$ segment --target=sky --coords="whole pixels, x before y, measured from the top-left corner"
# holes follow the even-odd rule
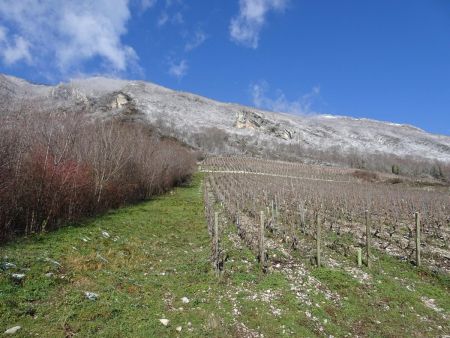
[[[450,0],[162,0],[0,0],[0,72],[20,77],[36,83],[54,84],[76,78],[98,75],[120,78],[150,81],[173,89],[191,92],[225,102],[239,103],[269,110],[298,114],[331,114],[373,119],[414,125],[433,133],[450,135]]]

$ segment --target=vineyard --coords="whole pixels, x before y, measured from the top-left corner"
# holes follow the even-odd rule
[[[281,248],[279,242],[286,249],[310,258],[312,264],[320,265],[323,248],[351,258],[360,265],[362,261],[369,267],[372,261],[371,250],[376,250],[409,262],[446,273],[450,272],[450,192],[448,187],[430,182],[418,183],[392,175],[384,175],[357,170],[325,167],[241,157],[215,157],[205,160],[200,169],[207,173],[204,188],[206,212],[210,233],[216,236],[213,245],[213,260],[216,267],[223,269],[225,257],[218,244],[225,223],[235,224],[240,238],[255,254],[265,270],[278,263],[271,255]],[[216,211],[221,220],[215,220]]]
[[[445,218],[448,203],[445,186],[414,187],[411,182],[392,184],[390,176],[377,177],[364,172],[240,158],[211,158],[201,164],[201,172],[194,174],[191,181],[149,201],[111,211],[78,224],[47,233],[24,237],[0,246],[0,333],[17,331],[16,336],[65,337],[418,337],[448,337],[450,333],[450,276],[448,270],[448,222]],[[421,267],[416,267],[416,211],[420,230]],[[369,246],[369,262],[365,255]],[[396,216],[397,223],[390,222]]]

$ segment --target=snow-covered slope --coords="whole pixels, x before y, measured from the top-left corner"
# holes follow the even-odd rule
[[[317,150],[331,150],[344,153],[354,150],[367,154],[391,154],[399,156],[413,156],[428,159],[450,162],[450,136],[430,134],[416,127],[371,120],[327,115],[305,116],[297,116],[264,111],[235,104],[222,103],[196,95],[171,90],[151,83],[110,79],[99,77],[78,80],[52,87],[39,85],[33,85],[23,80],[8,76],[0,75],[0,97],[3,101],[28,97],[40,97],[53,102],[62,102],[66,104],[83,103],[89,112],[95,114],[116,114],[125,109],[128,115],[133,114],[142,120],[158,124],[162,123],[170,127],[173,133],[189,143],[191,135],[215,128],[221,129],[229,135],[231,139],[238,140],[242,138],[259,141],[266,145],[298,145]]]

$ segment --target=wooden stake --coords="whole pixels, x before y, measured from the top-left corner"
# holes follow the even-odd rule
[[[369,213],[367,209],[365,212],[366,234],[366,264],[370,269],[370,242],[371,232],[369,218]]]
[[[320,267],[321,265],[321,226],[319,218],[319,212],[317,212],[316,217],[316,245],[317,243],[316,252],[317,257],[316,255],[317,266]]]
[[[276,195],[275,204],[275,212],[276,222],[278,222],[279,214],[279,207],[280,199],[278,195]]]
[[[357,261],[358,267],[361,267],[362,265],[362,250],[359,246],[357,249]]]
[[[305,219],[303,206],[300,204],[299,203],[300,225],[300,229],[302,233],[305,233]]]
[[[214,265],[217,272],[219,269],[219,233],[218,216],[218,212],[215,212],[214,225],[214,236],[213,240],[214,254]]]
[[[275,228],[275,213],[274,200],[271,201],[271,202],[272,220],[272,227]]]
[[[420,267],[419,266],[421,265],[420,238],[421,233],[420,224],[420,215],[417,211],[415,214],[416,236],[416,266]]]
[[[265,270],[265,242],[264,233],[265,229],[264,222],[264,213],[262,210],[260,213],[260,220],[259,239],[259,258],[262,269]]]

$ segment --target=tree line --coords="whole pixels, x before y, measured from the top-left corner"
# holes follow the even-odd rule
[[[147,199],[189,179],[195,168],[195,157],[192,151],[175,140],[161,137],[149,127],[142,124],[114,119],[103,120],[93,118],[76,109],[56,108],[36,108],[35,104],[22,104],[19,108],[0,112],[0,242],[6,241],[17,235],[36,233],[53,230],[71,222],[131,203]]]

